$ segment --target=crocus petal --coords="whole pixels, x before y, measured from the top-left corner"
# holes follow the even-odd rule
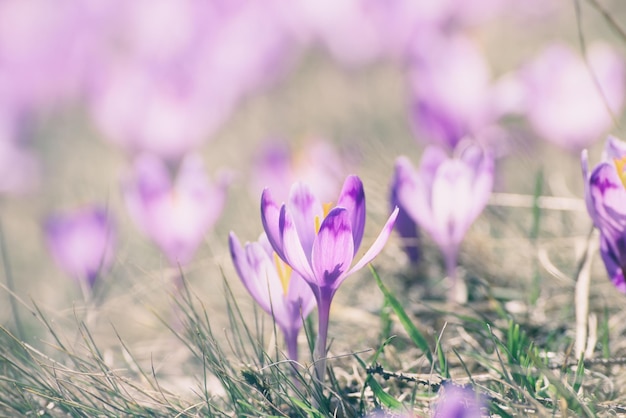
[[[610,279],[617,289],[622,293],[626,293],[626,283],[623,270],[620,264],[618,257],[610,244],[609,239],[603,234],[600,235],[600,253]],[[622,245],[622,249],[624,246],[624,237],[621,237]]]
[[[273,314],[276,321],[283,329],[290,327],[291,320],[289,317],[286,307],[284,291],[273,260],[267,256],[262,246],[258,242],[246,243],[245,250],[246,258],[254,274],[246,279],[242,278],[246,287],[255,299],[268,313]]]
[[[284,261],[288,264],[306,280],[310,283],[315,283],[313,271],[308,258],[301,244],[295,224],[291,215],[284,205],[281,208],[279,221],[280,227],[280,237],[284,250]]]
[[[602,230],[610,229],[614,231],[621,231],[626,225],[626,190],[618,176],[615,166],[610,163],[602,163],[594,169],[589,182],[591,200],[593,205],[593,210],[596,215],[595,221],[597,226]]]
[[[471,222],[467,217],[469,207],[473,198],[472,194],[471,173],[463,163],[458,160],[448,160],[441,165],[432,186],[432,205],[431,234],[434,240],[443,248],[453,244],[459,244]],[[428,230],[427,224],[423,226]]]
[[[432,210],[430,204],[431,199],[430,194],[430,186],[426,184],[428,180],[426,180],[416,172],[410,161],[405,157],[399,157],[396,161],[395,175],[397,179],[397,194],[400,205],[407,213],[410,218],[421,225],[426,225],[430,222]]]
[[[626,142],[622,141],[617,138],[613,136],[609,135],[606,140],[604,149],[603,151],[602,160],[610,162],[616,159],[620,159],[626,156]]]
[[[420,177],[424,179],[428,188],[430,188],[438,170],[441,164],[449,159],[449,157],[443,149],[437,146],[427,146],[422,155],[418,172]]]
[[[468,210],[467,219],[471,222],[480,214],[487,203],[493,187],[494,177],[494,158],[491,152],[484,149],[471,140],[466,146],[464,142],[460,151],[459,159],[467,165],[473,177],[472,182],[472,198],[467,208]]]
[[[352,274],[360,269],[375,258],[382,250],[388,239],[393,229],[399,212],[399,208],[395,208],[383,228],[379,235],[369,249],[363,256],[350,270],[346,276]]]
[[[353,175],[346,178],[336,206],[345,208],[348,212],[350,217],[352,229],[354,245],[354,253],[358,251],[363,237],[365,224],[366,214],[365,196],[362,181],[356,176]]]
[[[292,322],[296,324],[301,324],[301,318],[306,318],[316,306],[315,297],[309,284],[296,272],[292,272],[286,297],[288,303],[292,304],[296,308],[292,313]]]
[[[272,197],[269,189],[264,189],[261,199],[261,218],[263,227],[267,235],[268,241],[282,260],[287,261],[284,254],[282,240],[279,225],[279,219],[281,210]]]
[[[229,248],[232,260],[238,275],[241,278],[245,285],[247,278],[251,277],[253,273],[245,255],[244,250],[239,241],[236,235],[231,231],[229,234]]]
[[[317,198],[311,191],[307,185],[301,182],[297,182],[292,187],[290,191],[288,207],[297,230],[299,239],[305,254],[310,254],[316,234],[316,217],[319,223],[323,218],[323,209],[321,204]]]
[[[351,214],[344,208],[336,207],[329,212],[321,226],[319,233],[314,243],[312,251],[312,264],[317,283],[320,288],[336,289],[340,283],[346,271],[348,271],[354,256],[354,244],[350,216]]]
[[[392,209],[398,207],[399,210],[395,225],[395,229],[402,239],[402,247],[407,254],[411,263],[417,263],[420,257],[419,249],[417,244],[419,236],[418,233],[417,225],[413,219],[408,214],[400,202],[399,196],[399,189],[403,181],[403,176],[402,169],[397,166],[392,180],[390,195],[390,204]]]
[[[282,329],[291,328],[291,320],[286,310],[284,294],[281,283],[272,259],[268,256],[261,244],[257,242],[250,243],[246,243],[245,248],[242,247],[234,233],[232,231],[229,236],[229,246],[233,263],[242,282],[255,301],[269,314],[273,313],[277,324],[279,324]]]

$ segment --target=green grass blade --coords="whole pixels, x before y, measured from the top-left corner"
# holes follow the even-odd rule
[[[421,350],[427,358],[431,366],[433,365],[433,357],[427,340],[410,319],[400,303],[392,293],[385,287],[373,266],[370,263],[370,269],[374,277],[379,288],[382,292],[386,301],[398,317],[402,325],[415,345]]]

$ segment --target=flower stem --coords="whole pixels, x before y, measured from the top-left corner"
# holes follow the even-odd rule
[[[321,385],[325,381],[326,362],[326,358],[327,338],[329,322],[330,308],[332,298],[332,294],[326,294],[322,291],[320,296],[317,301],[318,311],[318,335],[313,354],[315,365],[315,372],[316,378]]]
[[[298,361],[298,345],[297,341],[298,337],[298,330],[283,330],[284,339],[288,358],[294,362],[293,365]]]
[[[446,275],[449,281],[448,296],[447,295],[448,302],[453,302],[463,304],[467,302],[467,289],[465,283],[459,280],[457,272],[458,260],[458,246],[453,246],[444,251],[445,255],[445,261]]]

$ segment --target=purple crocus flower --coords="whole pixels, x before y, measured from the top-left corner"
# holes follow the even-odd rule
[[[440,389],[439,398],[433,413],[433,418],[479,418],[483,416],[481,410],[483,403],[477,396],[472,389],[462,387],[451,384],[446,384]]]
[[[618,154],[620,145],[616,138],[609,138],[605,152],[606,159],[596,166],[590,174],[588,174],[586,151],[583,151],[583,174],[585,178],[585,198],[588,211],[593,222],[600,232],[600,253],[610,279],[620,292],[626,293],[626,282],[624,276],[624,269],[626,261],[626,174],[624,170],[626,166],[626,154],[610,155],[614,152]]]
[[[481,212],[486,204],[492,189],[494,173],[494,161],[492,155],[473,142],[460,143],[455,150],[455,155],[451,158],[440,148],[433,146],[427,147],[422,157],[419,169],[416,171],[406,156],[397,159],[394,185],[400,207],[422,228],[427,231],[443,252],[448,276],[451,280],[450,299],[463,303],[467,296],[461,288],[457,291],[456,284],[456,270],[459,247],[464,236],[471,225]]]
[[[608,136],[606,140],[602,156],[602,161],[611,164],[616,160],[620,160],[626,157],[626,143],[613,136]],[[595,211],[591,197],[590,190],[590,184],[591,172],[589,171],[588,156],[587,150],[586,149],[581,152],[581,162],[584,184],[584,197],[588,212],[594,223],[597,227]]]
[[[578,151],[596,140],[606,132],[613,124],[611,112],[618,117],[622,109],[625,85],[624,60],[608,44],[594,43],[588,48],[587,63],[570,48],[562,44],[552,44],[547,47],[521,71],[521,78],[526,88],[526,116],[532,127],[540,136],[565,148]]]
[[[264,190],[261,201],[261,214],[263,225],[269,241],[279,257],[300,274],[312,289],[318,306],[318,324],[319,330],[314,355],[316,376],[319,381],[323,381],[326,367],[325,357],[330,306],[335,293],[341,284],[347,277],[367,264],[381,251],[393,228],[398,213],[397,209],[391,214],[383,229],[370,248],[356,264],[352,265],[363,238],[365,222],[365,196],[361,180],[357,176],[351,175],[345,181],[336,206],[323,205],[304,183],[295,183],[292,187],[288,202],[279,206],[272,197],[269,189]]]
[[[208,230],[213,226],[221,213],[225,200],[225,186],[211,184],[205,170],[204,165],[199,155],[191,154],[184,158],[178,170],[176,178],[173,182],[167,167],[158,157],[143,155],[137,158],[134,164],[133,171],[124,184],[124,195],[129,213],[138,226],[162,251],[172,266],[184,265],[190,262]]]
[[[302,149],[292,150],[285,141],[274,141],[265,141],[264,146],[258,152],[254,162],[254,177],[251,182],[254,195],[258,197],[264,188],[270,188],[275,198],[281,201],[286,199],[292,184],[298,179],[304,181],[311,189],[314,194],[323,201],[328,201],[334,199],[338,192],[345,174],[342,169],[345,165],[337,150],[328,142],[318,140],[307,143]]]
[[[273,316],[276,323],[283,333],[289,359],[298,361],[297,337],[303,324],[302,320],[308,316],[315,306],[314,296],[308,284],[276,255],[268,241],[266,235],[262,234],[258,242],[246,243],[243,248],[235,234],[231,232],[229,238],[229,246],[232,259],[238,274],[247,290],[256,301],[265,311]]]
[[[45,222],[44,227],[45,238],[49,250],[56,264],[70,276],[78,281],[85,281],[91,289],[100,273],[109,269],[113,261],[115,236],[110,216],[106,209],[98,206],[88,206],[71,212],[61,213],[50,215]]]
[[[492,124],[497,117],[490,101],[492,90],[490,69],[480,49],[469,39],[459,35],[448,37],[434,35],[417,38],[414,44],[408,70],[412,92],[410,112],[411,119],[417,138],[426,142],[434,143],[453,148],[466,136],[474,136]]]

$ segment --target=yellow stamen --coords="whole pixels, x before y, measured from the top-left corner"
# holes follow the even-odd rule
[[[292,272],[292,268],[281,260],[278,255],[274,251],[273,255],[276,268],[283,290],[284,294],[287,295],[290,280]]]
[[[323,204],[323,215],[322,219],[323,219],[327,216],[330,211],[334,206],[332,202],[328,202]],[[315,225],[315,230],[316,234],[320,232],[319,231],[321,226],[321,221],[320,217],[316,215],[314,219]]]
[[[332,202],[328,202],[323,204],[323,214],[324,218],[327,216],[330,211],[334,206]]]
[[[621,181],[625,188],[626,188],[626,171],[625,173],[624,169],[626,166],[626,156],[625,156],[621,158],[615,158],[614,161],[618,175]]]

